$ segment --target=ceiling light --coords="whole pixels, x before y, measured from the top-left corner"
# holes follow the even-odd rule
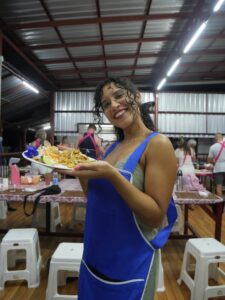
[[[42,128],[45,130],[51,129],[51,126],[49,125],[45,126]]]
[[[174,71],[180,62],[181,58],[178,58],[171,67],[167,73],[168,78]]]
[[[200,35],[203,31],[205,28],[207,24],[208,20],[203,23],[201,25],[195,33],[189,42],[186,46],[183,51],[183,53],[187,53],[195,42]]]
[[[224,1],[225,0],[219,0],[214,7],[213,11],[216,12],[220,9]]]
[[[22,81],[22,82],[26,87],[30,89],[34,92],[38,94],[40,92],[38,90],[27,82],[26,81]]]
[[[167,79],[165,78],[163,78],[157,87],[157,90],[160,90],[165,83]]]

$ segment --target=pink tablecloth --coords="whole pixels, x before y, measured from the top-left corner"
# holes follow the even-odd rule
[[[44,203],[45,202],[50,202],[52,201],[64,203],[77,203],[77,204],[85,206],[86,204],[86,198],[83,193],[78,179],[64,179],[58,184],[61,188],[62,192],[60,194],[56,195],[46,195],[41,197],[40,202]],[[17,187],[15,191],[13,191],[10,187],[7,191],[0,192],[0,201],[6,200],[7,201],[23,201],[26,194],[28,194],[29,193],[24,190],[27,188],[33,188],[37,190],[41,189],[45,187],[46,187],[45,182],[40,182],[39,184],[35,185],[21,185]],[[32,195],[28,197],[28,201],[32,201],[36,198]]]

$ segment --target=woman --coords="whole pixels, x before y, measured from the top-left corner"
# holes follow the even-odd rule
[[[192,159],[192,153],[191,149],[190,144],[187,143],[185,139],[181,138],[179,142],[179,147],[175,150],[175,154],[177,159],[177,164],[179,169],[182,170],[182,174],[185,175],[190,175],[195,174],[195,170]],[[194,155],[193,158],[194,159],[195,159]]]
[[[176,211],[173,204],[170,200],[176,176],[176,161],[172,145],[166,137],[153,131],[153,125],[148,113],[141,110],[141,94],[129,80],[116,78],[109,78],[98,86],[95,93],[95,113],[101,122],[102,110],[108,119],[115,127],[118,139],[105,153],[104,160],[90,163],[80,164],[70,173],[82,179],[88,179],[88,201],[85,227],[83,260],[80,272],[78,297],[82,300],[106,299],[111,300],[138,299],[153,300],[156,288],[156,265],[158,257],[158,248],[164,245],[176,218]],[[162,233],[159,229],[169,206],[169,227]]]
[[[34,146],[37,150],[43,148],[41,147],[46,147],[51,146],[50,142],[47,139],[47,135],[45,131],[46,130],[40,129],[36,132],[35,136],[35,140],[34,140],[31,145]],[[31,165],[31,174],[37,175],[38,174],[48,174],[52,172],[52,169],[49,168],[41,165],[34,162],[32,162]]]

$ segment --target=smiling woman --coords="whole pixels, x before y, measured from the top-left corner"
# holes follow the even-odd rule
[[[155,131],[155,127],[153,122],[149,115],[148,110],[144,108],[141,104],[141,97],[140,93],[135,86],[131,81],[127,79],[115,78],[110,78],[105,81],[99,84],[96,90],[95,97],[95,113],[98,119],[100,124],[102,123],[102,116],[101,112],[103,110],[107,118],[109,118],[108,112],[112,106],[116,106],[119,104],[124,104],[124,107],[120,107],[120,111],[117,112],[117,117],[122,116],[126,109],[132,110],[134,115],[136,115],[138,111],[141,116],[142,120],[148,129]],[[118,140],[122,140],[124,137],[123,130],[119,127],[118,127],[109,119],[112,123],[114,125]],[[102,93],[105,92],[105,94]]]
[[[176,161],[172,145],[166,137],[154,131],[153,123],[147,110],[143,111],[141,107],[141,94],[129,79],[109,78],[97,87],[94,99],[95,103],[94,111],[101,124],[102,111],[115,128],[118,141],[109,147],[102,160],[91,163],[80,164],[69,174],[78,177],[82,180],[88,180],[88,197],[85,230],[83,262],[81,266],[79,281],[79,299],[100,299],[115,300],[133,299],[153,300],[156,287],[156,269],[158,257],[158,249],[165,244],[176,217],[176,210],[171,197],[176,175]],[[165,228],[159,228],[167,212],[169,227]]]

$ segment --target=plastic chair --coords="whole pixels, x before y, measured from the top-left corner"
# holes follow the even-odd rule
[[[6,201],[0,201],[0,219],[5,219],[7,218],[7,214],[8,210],[7,203]]]
[[[35,212],[32,216],[32,227],[46,227],[46,205],[42,203],[39,203]],[[61,217],[59,203],[57,202],[51,202],[50,205],[50,209],[51,219],[50,228],[51,232],[55,232],[58,225],[61,225]]]
[[[159,249],[158,262],[157,273],[158,271],[157,276],[157,292],[161,292],[160,293],[165,291],[164,280],[164,272],[162,263],[161,250],[162,249]]]
[[[27,280],[29,288],[33,288],[39,286],[40,279],[40,275],[41,263],[42,259],[40,254],[40,250],[38,234],[37,230],[34,228],[24,228],[20,229],[13,229],[9,230],[5,236],[4,236],[0,245],[0,266],[1,264],[0,273],[0,290],[4,289],[5,282],[9,280]],[[25,269],[21,270],[16,270],[15,268],[16,262],[19,257],[19,253],[22,249],[27,254],[22,257],[26,260]],[[14,270],[9,269],[14,267]]]
[[[83,243],[60,243],[54,253],[51,259],[48,280],[48,284],[46,292],[46,300],[69,300],[69,299],[73,300],[77,300],[77,295],[63,295],[58,293],[58,286],[62,286],[66,284],[67,277],[74,277],[78,276],[79,271],[83,253]]]
[[[219,263],[225,262],[225,246],[214,238],[197,238],[195,239],[189,239],[186,244],[180,276],[178,280],[179,285],[183,281],[189,288],[191,292],[191,300],[206,300],[209,298],[214,297],[225,296],[225,283],[220,285],[209,285],[209,278],[214,279],[218,284],[218,277],[225,279],[225,272],[219,267]],[[190,275],[190,271],[195,270],[194,277],[193,279]],[[191,257],[195,259],[195,264],[192,263]]]

